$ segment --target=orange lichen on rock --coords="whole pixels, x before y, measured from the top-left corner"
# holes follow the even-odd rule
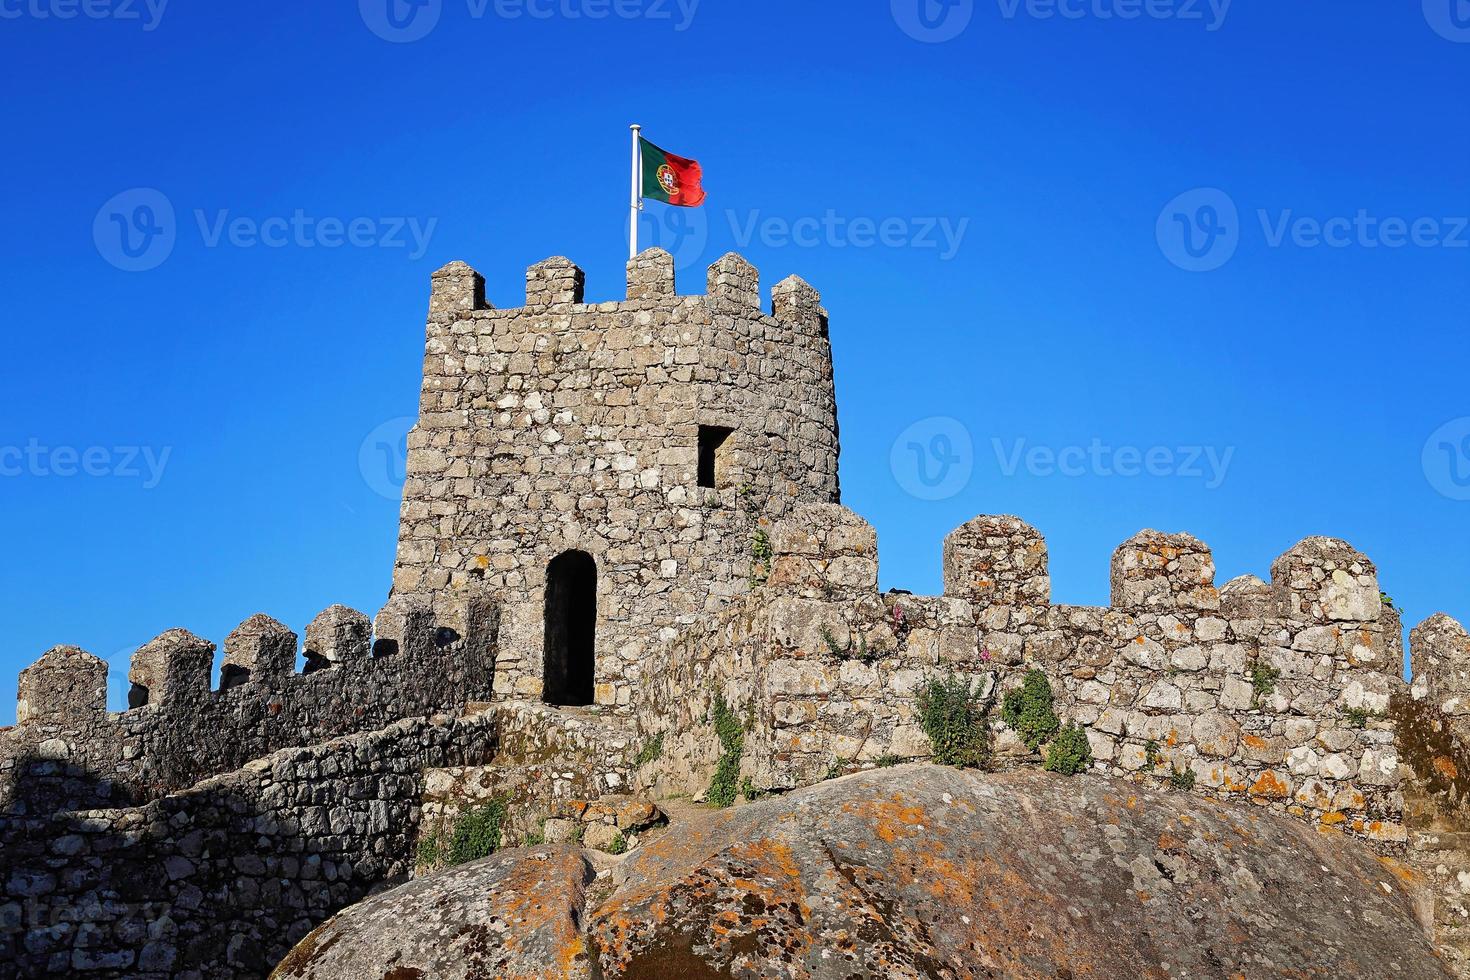
[[[1287,797],[1290,792],[1289,785],[1274,770],[1266,770],[1249,789],[1249,793],[1253,796],[1265,799],[1282,799]]]

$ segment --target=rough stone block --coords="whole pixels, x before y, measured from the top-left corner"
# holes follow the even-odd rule
[[[1014,516],[978,516],[951,532],[945,539],[943,549],[944,595],[969,600],[978,606],[999,605],[1026,607],[1046,607],[1050,601],[1050,585],[1047,548],[1044,539],[1034,527]]]
[[[81,723],[101,716],[106,709],[107,664],[100,659],[74,646],[57,646],[48,651],[34,664],[20,673],[17,691],[17,723],[21,725],[45,723]]]
[[[340,604],[334,604],[316,616],[306,629],[305,653],[307,674],[332,666],[360,661],[368,656],[372,622],[365,614]]]
[[[287,627],[268,616],[258,613],[248,618],[226,637],[221,675],[221,688],[226,689],[250,681],[266,683],[284,678],[294,673],[298,641],[297,635]]]
[[[743,307],[760,308],[759,274],[756,268],[740,255],[732,252],[725,255],[709,267],[707,279],[708,296],[713,300],[726,302]]]
[[[1111,564],[1112,605],[1116,608],[1130,610],[1158,610],[1177,609],[1214,610],[1220,608],[1220,593],[1214,588],[1215,568],[1210,550],[1204,543],[1188,534],[1167,534],[1153,530],[1143,530],[1115,549]]]
[[[463,261],[453,261],[432,273],[430,309],[430,314],[464,312],[490,308],[485,297],[485,279]]]
[[[545,260],[530,267],[527,272],[526,306],[577,304],[583,303],[585,280],[584,271],[566,258],[557,256]]]
[[[798,276],[792,275],[772,288],[772,311],[775,318],[783,322],[810,325],[819,324],[825,317],[818,291]]]
[[[660,248],[652,248],[642,252],[627,264],[627,300],[665,299],[676,296],[676,276],[674,258],[670,253]]]
[[[1271,567],[1272,585],[1278,615],[1291,621],[1309,623],[1344,622],[1373,622],[1379,619],[1382,606],[1375,564],[1345,541],[1323,537],[1311,537],[1300,542],[1273,562]]]
[[[215,645],[183,629],[171,629],[140,648],[132,655],[129,677],[131,688],[129,699],[130,708],[147,704],[161,704],[197,697],[209,692]]]

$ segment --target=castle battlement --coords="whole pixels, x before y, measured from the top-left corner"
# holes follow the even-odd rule
[[[487,301],[484,276],[462,261],[451,262],[431,274],[430,318],[454,320],[472,312],[499,313],[584,306],[606,313],[628,306],[639,309],[676,302],[694,305],[698,300],[714,308],[744,311],[761,309],[759,271],[740,255],[730,252],[708,267],[705,294],[681,296],[677,290],[674,257],[662,248],[651,248],[627,263],[626,302],[585,303],[585,272],[565,256],[554,256],[527,268],[524,307],[498,311]],[[770,320],[801,326],[825,328],[826,313],[821,306],[820,294],[800,276],[791,275],[773,287]]]
[[[107,711],[108,663],[75,647],[54,647],[20,675],[17,725],[0,733],[0,767],[9,776],[0,809],[41,811],[61,801],[96,806],[136,803],[236,768],[274,751],[384,727],[400,719],[462,710],[466,703],[490,698],[498,611],[487,597],[462,597],[457,616],[441,618],[411,598],[395,598],[379,613],[376,631],[366,615],[337,604],[321,612],[306,629],[305,669],[296,672],[297,634],[274,619],[256,613],[226,638],[219,689],[210,688],[215,645],[183,629],[170,629],[138,649],[131,657],[129,710]]]

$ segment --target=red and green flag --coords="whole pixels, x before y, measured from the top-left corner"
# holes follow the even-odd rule
[[[704,202],[706,195],[702,187],[702,169],[697,161],[669,153],[639,136],[643,172],[642,197],[681,207],[698,207]]]

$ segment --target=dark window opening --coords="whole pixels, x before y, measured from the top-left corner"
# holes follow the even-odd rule
[[[244,685],[249,682],[251,675],[250,669],[239,665],[227,664],[221,668],[220,687],[221,691],[227,690]]]
[[[698,487],[717,488],[729,485],[728,473],[732,428],[720,426],[699,426],[698,466]]]
[[[128,703],[129,709],[133,709],[145,706],[149,703],[149,691],[146,686],[136,683],[132,683],[128,695]]]
[[[330,668],[334,665],[328,658],[313,650],[307,649],[304,653],[305,663],[301,673],[308,675]]]
[[[544,672],[543,700],[552,705],[589,705],[593,703],[597,573],[595,562],[588,553],[570,550],[558,556],[548,564],[545,599]]]
[[[372,647],[372,655],[374,659],[380,659],[398,655],[399,651],[399,644],[397,640],[386,638],[380,638],[374,640]]]

